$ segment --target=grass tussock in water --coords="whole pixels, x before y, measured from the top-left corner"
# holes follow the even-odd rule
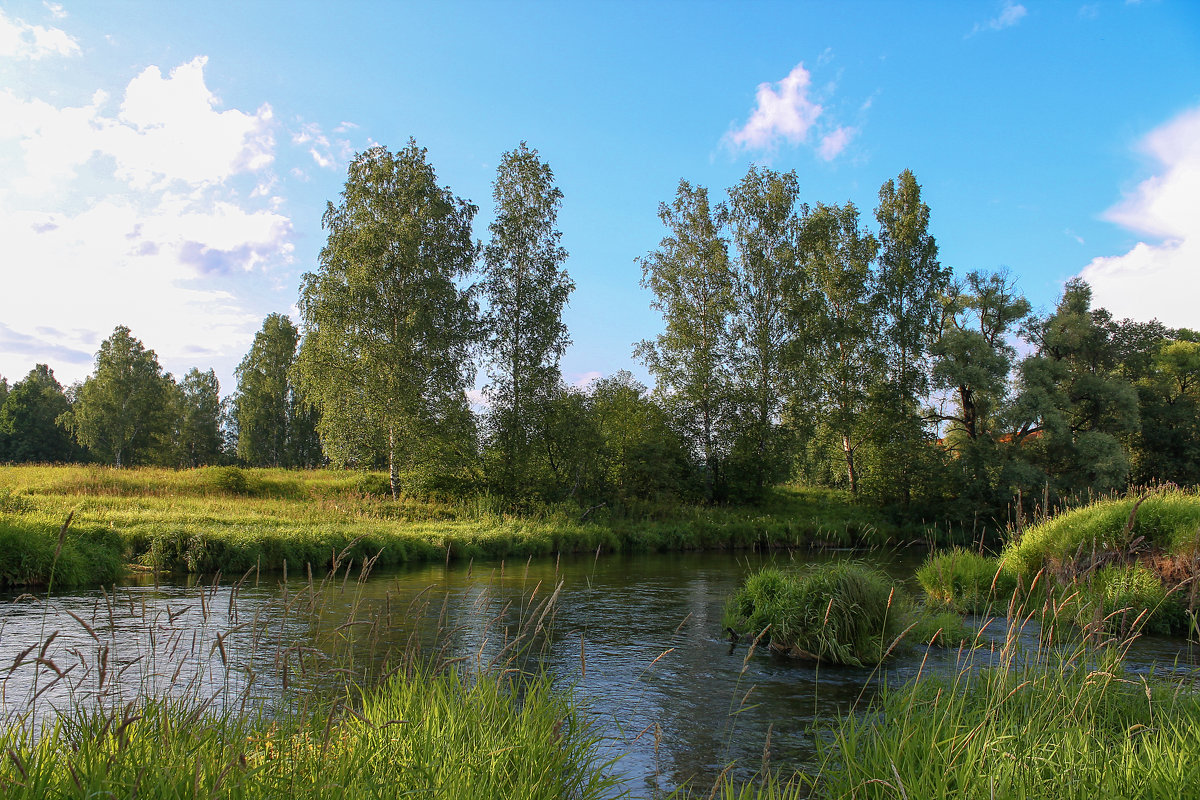
[[[814,567],[802,572],[769,567],[752,574],[731,598],[726,607],[723,624],[737,635],[766,640],[773,650],[806,659],[859,666],[878,663],[889,655],[911,621],[912,611],[894,583],[880,572],[855,561],[844,560]]]
[[[755,507],[674,506],[645,504],[619,508],[562,505],[527,508],[483,495],[454,501],[380,495],[377,475],[328,470],[306,471],[212,467],[184,471],[149,468],[119,470],[93,466],[0,466],[0,535],[6,535],[8,560],[0,563],[0,585],[38,585],[49,580],[41,542],[54,538],[67,514],[74,513],[70,546],[81,548],[80,570],[64,570],[64,582],[100,584],[112,580],[111,565],[123,561],[165,572],[243,574],[247,569],[304,571],[308,566],[319,573],[343,550],[357,561],[376,557],[379,567],[431,560],[524,558],[562,553],[633,552],[881,544],[897,535],[896,528],[837,492],[782,488]]]

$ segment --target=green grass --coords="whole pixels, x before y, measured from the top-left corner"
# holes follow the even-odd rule
[[[1022,661],[980,671],[965,669],[951,678],[926,677],[889,693],[866,715],[845,717],[826,726],[823,734],[825,765],[816,779],[816,796],[832,798],[1063,798],[1176,798],[1200,785],[1200,698],[1186,681],[1131,675],[1123,671],[1118,654],[1111,650],[1098,658],[1080,651],[1067,658],[1046,660],[1047,652]]]
[[[6,536],[8,563],[0,563],[0,585],[44,584],[47,578],[44,542],[56,539],[62,520],[74,512],[69,546],[91,549],[61,585],[112,581],[112,564],[122,561],[166,572],[241,574],[250,569],[321,570],[339,555],[357,562],[376,557],[378,567],[441,559],[497,559],[583,552],[637,552],[883,544],[899,533],[875,513],[852,504],[847,495],[821,490],[778,488],[758,507],[640,506],[586,511],[571,505],[517,509],[486,495],[456,501],[406,497],[396,500],[376,493],[379,476],[333,470],[300,471],[214,467],[182,471],[148,468],[120,470],[93,466],[0,466],[0,535]]]
[[[860,666],[881,662],[891,651],[891,646],[903,633],[911,613],[896,586],[883,574],[855,561],[845,560],[817,566],[801,572],[769,567],[752,574],[730,599],[725,610],[723,625],[742,636],[764,639],[775,650],[808,659]]]
[[[1005,611],[1016,585],[1012,575],[1005,571],[998,560],[961,548],[952,549],[931,555],[917,571],[916,578],[926,595],[927,602],[932,606],[942,606],[961,613],[982,614],[991,611]]]
[[[1020,537],[1002,551],[1001,560],[1016,573],[1028,580],[1040,570],[1069,564],[1083,558],[1141,553],[1180,556],[1195,556],[1200,549],[1200,494],[1195,490],[1168,490],[1149,495],[1139,504],[1130,527],[1130,517],[1138,500],[1132,497],[1098,501],[1087,506],[1060,514],[1026,529]]]
[[[292,713],[274,717],[206,713],[189,702],[148,702],[106,713],[83,713],[64,718],[35,735],[27,729],[0,731],[0,748],[8,752],[0,767],[2,794],[9,799],[125,797],[154,798],[381,798],[411,795],[451,798],[591,798],[603,796],[611,782],[595,755],[597,740],[583,722],[576,702],[552,688],[546,677],[522,681],[496,672],[466,677],[457,669],[434,671],[427,667],[404,671],[371,690],[352,691],[347,701],[310,714]]]

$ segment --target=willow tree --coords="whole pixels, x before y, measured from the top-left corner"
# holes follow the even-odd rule
[[[295,368],[302,394],[320,411],[319,430],[326,453],[334,463],[363,465],[384,461],[388,465],[392,495],[399,494],[399,469],[414,466],[439,449],[448,427],[457,427],[464,407],[471,347],[476,335],[476,311],[472,298],[455,283],[471,269],[478,252],[470,228],[477,208],[438,185],[425,151],[412,140],[396,154],[379,145],[354,158],[338,203],[329,203],[322,222],[329,235],[320,255],[318,271],[303,275],[299,305],[305,333]]]
[[[561,316],[574,285],[562,265],[567,257],[556,222],[562,198],[549,165],[539,160],[537,152],[523,143],[502,157],[494,184],[495,220],[490,224],[491,239],[484,251],[485,268],[482,289],[488,305],[485,321],[489,382],[485,390],[490,404],[488,419],[500,490],[510,494],[530,484],[533,441],[544,425],[547,403],[560,384],[559,361],[570,340]]]

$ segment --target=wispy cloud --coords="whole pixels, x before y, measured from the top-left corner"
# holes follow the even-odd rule
[[[969,37],[984,31],[998,31],[1015,26],[1028,14],[1027,10],[1021,3],[1015,3],[1010,0],[1005,0],[999,14],[995,17],[985,22],[976,24],[968,35]]]
[[[1157,173],[1139,184],[1122,202],[1105,213],[1105,218],[1148,237],[1125,254],[1095,258],[1079,274],[1092,285],[1097,304],[1105,306],[1117,315],[1141,319],[1157,317],[1168,325],[1200,329],[1200,307],[1194,287],[1200,284],[1200,107],[1186,111],[1148,134],[1138,148],[1159,162]]]
[[[59,28],[29,24],[20,19],[9,18],[0,7],[0,57],[35,60],[50,56],[75,56],[80,54],[81,50],[78,40]],[[60,16],[51,8],[56,17]]]
[[[802,62],[794,67],[786,77],[776,83],[764,82],[757,87],[755,107],[743,125],[728,132],[724,138],[725,145],[735,150],[775,150],[782,141],[796,147],[815,139],[817,155],[828,161],[839,155],[857,132],[856,128],[834,125],[829,121],[824,106],[814,98],[811,75]]]

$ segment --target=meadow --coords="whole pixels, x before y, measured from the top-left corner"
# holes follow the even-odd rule
[[[835,546],[874,546],[895,541],[902,533],[881,514],[851,504],[848,495],[830,490],[779,488],[760,505],[720,507],[643,504],[618,508],[513,504],[486,495],[452,500],[423,497],[390,498],[381,475],[329,470],[306,471],[212,467],[188,470],[154,468],[118,469],[95,466],[0,466],[0,586],[64,586],[98,585],[113,582],[127,566],[170,574],[243,574],[248,570],[322,573],[340,553],[360,564],[370,558],[380,567],[435,560],[552,557],[558,554]],[[68,514],[72,520],[60,538]]]

